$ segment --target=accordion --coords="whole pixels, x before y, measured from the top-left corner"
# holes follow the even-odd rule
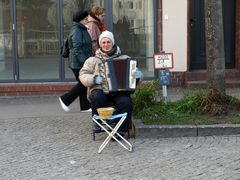
[[[136,79],[134,75],[132,74],[136,72],[137,66],[136,68],[137,61],[132,59],[129,57],[120,57],[116,58],[111,58],[104,61],[103,63],[99,64],[99,75],[102,76],[103,80],[102,88],[105,94],[106,93],[120,91],[128,91],[133,92],[136,88]]]

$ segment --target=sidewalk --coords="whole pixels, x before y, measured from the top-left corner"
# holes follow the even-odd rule
[[[164,138],[160,138],[156,135],[143,138],[138,133],[136,139],[129,139],[133,147],[133,152],[129,152],[124,149],[115,142],[110,142],[100,155],[97,152],[99,147],[106,137],[104,133],[96,137],[96,141],[93,141],[91,131],[92,125],[90,113],[79,113],[79,105],[77,101],[70,106],[71,111],[66,113],[62,110],[58,101],[58,96],[54,95],[51,96],[6,97],[0,97],[0,179],[22,180],[63,179],[71,179],[75,180],[79,179],[88,180],[111,179],[120,180],[131,179],[135,180],[142,179],[142,180],[155,179],[239,179],[240,175],[238,167],[240,167],[240,135],[192,137],[182,137],[180,133],[178,137]],[[180,98],[182,89],[171,89],[169,92],[169,97],[176,99]],[[182,133],[186,133],[185,129]]]

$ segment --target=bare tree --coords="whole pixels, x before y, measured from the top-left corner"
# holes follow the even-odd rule
[[[206,47],[207,69],[207,79],[209,88],[211,88],[215,89],[224,94],[225,94],[225,61],[224,42],[223,25],[222,0],[204,0],[205,16],[205,25]]]

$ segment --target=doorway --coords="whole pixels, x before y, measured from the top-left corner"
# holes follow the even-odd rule
[[[205,31],[204,8],[204,0],[191,0],[190,3],[190,59],[190,70],[195,70],[206,69],[206,56],[205,35]],[[225,1],[223,0],[223,18],[224,34],[225,56],[225,64],[227,69],[230,69],[235,67],[235,30],[236,14],[235,9],[236,5],[236,1],[234,0]]]

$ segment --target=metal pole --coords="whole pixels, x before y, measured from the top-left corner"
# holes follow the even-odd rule
[[[162,86],[163,90],[163,98],[165,105],[167,102],[167,86],[165,85]]]

